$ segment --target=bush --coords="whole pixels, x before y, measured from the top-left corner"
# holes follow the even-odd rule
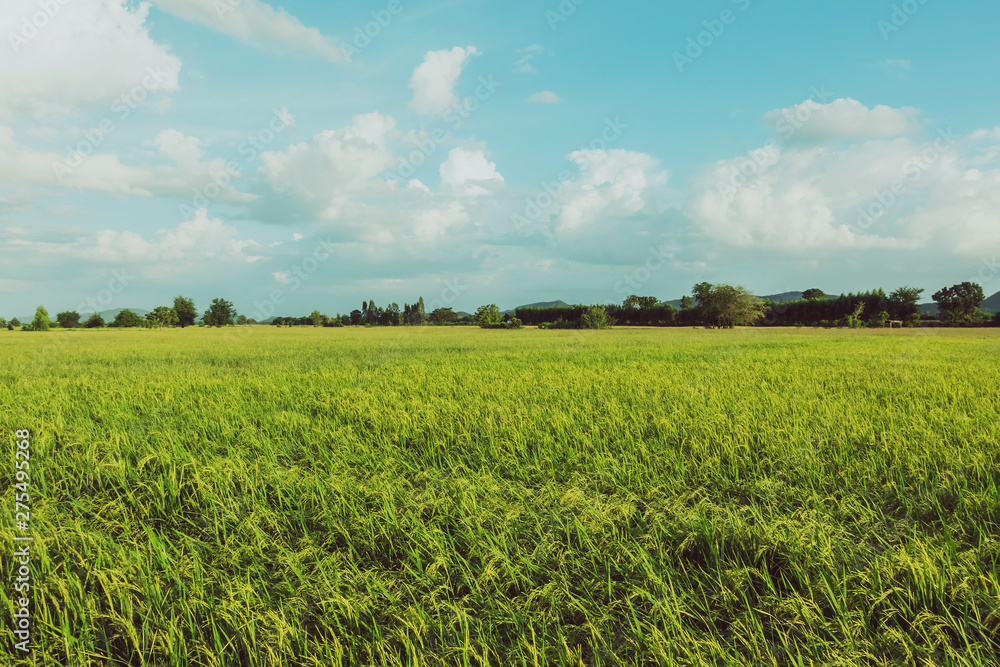
[[[603,306],[591,306],[581,315],[580,327],[584,329],[607,329],[612,327],[614,323]]]

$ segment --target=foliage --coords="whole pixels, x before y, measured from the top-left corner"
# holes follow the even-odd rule
[[[892,319],[901,320],[906,320],[913,315],[918,314],[918,309],[920,297],[925,290],[918,288],[904,286],[897,289],[890,294],[888,300],[888,309]]]
[[[226,326],[233,325],[236,316],[236,312],[232,303],[224,299],[216,298],[212,302],[208,310],[206,310],[202,318],[203,323],[207,326],[221,327]]]
[[[592,306],[581,316],[581,328],[586,329],[608,329],[612,327],[614,322],[607,312],[605,308],[601,306]]]
[[[706,282],[694,286],[693,292],[698,303],[701,318],[706,327],[730,328],[752,324],[763,318],[767,305],[742,286],[736,287],[725,284],[713,285]]]
[[[30,326],[30,331],[48,331],[50,328],[50,322],[48,313],[44,306],[40,305],[36,310],[36,311],[33,321]]]
[[[10,320],[9,326],[16,328],[21,326],[21,323],[16,316]]]
[[[967,281],[947,288],[943,288],[933,295],[933,299],[938,305],[944,319],[947,323],[959,325],[973,323],[979,320],[980,307],[985,297],[982,286]]]
[[[439,307],[432,312],[429,317],[431,323],[438,326],[455,324],[459,318],[452,308],[448,307]]]
[[[2,317],[0,317],[0,329],[8,327],[8,323],[6,319]]]
[[[56,317],[60,327],[69,329],[72,328],[79,328],[81,315],[77,312],[73,311],[63,311],[65,312],[58,313]]]
[[[105,326],[105,322],[101,315],[95,312],[88,319],[84,324],[84,328],[101,328]]]
[[[483,328],[494,328],[501,324],[502,316],[497,304],[484,305],[479,307],[474,315],[474,319],[477,325]]]
[[[120,328],[132,328],[144,326],[145,322],[139,315],[128,309],[123,309],[117,314],[112,323],[108,325],[109,327]]]
[[[174,300],[173,308],[178,318],[178,325],[182,328],[192,326],[197,319],[197,311],[193,299],[188,298],[181,296],[177,296]]]
[[[817,288],[814,288],[805,290],[802,294],[802,299],[810,301],[817,301],[824,300],[828,298],[826,294],[821,290]]]
[[[314,310],[310,315],[310,319],[313,326],[318,327],[322,326],[326,320],[326,316],[322,314],[317,310]]]
[[[159,306],[146,315],[146,319],[150,326],[155,326],[159,327],[168,326],[172,326],[178,324],[179,318],[174,308],[163,306]]]
[[[237,317],[236,324],[242,326],[243,326],[248,324],[249,322],[246,316],[241,314]]]
[[[635,295],[629,295],[623,303],[623,308],[627,309],[644,310],[653,308],[659,305],[659,299],[651,296],[642,297]]]

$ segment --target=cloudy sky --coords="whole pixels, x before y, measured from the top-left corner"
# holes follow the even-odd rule
[[[540,300],[611,303],[633,293],[674,300],[700,281],[742,283],[759,294],[818,287],[836,293],[910,284],[930,290],[966,280],[980,281],[988,295],[1000,290],[1000,136],[995,32],[1000,6],[968,0],[802,2],[790,0],[610,2],[599,0],[374,0],[366,2],[287,0],[282,6],[259,0],[3,0],[0,20],[0,315],[30,314],[40,302],[53,314],[99,298],[101,307],[154,307],[184,293],[203,309],[214,296],[229,298],[242,313],[348,312],[364,299],[449,305],[464,311],[492,301],[505,308]]]

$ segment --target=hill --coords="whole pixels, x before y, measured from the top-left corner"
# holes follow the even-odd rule
[[[518,306],[518,308],[537,308],[541,309],[558,307],[571,305],[561,300],[555,300],[557,301],[539,302]],[[513,314],[517,308],[503,311],[504,314]]]
[[[981,306],[982,310],[995,314],[1000,312],[1000,292],[997,292],[985,300]]]

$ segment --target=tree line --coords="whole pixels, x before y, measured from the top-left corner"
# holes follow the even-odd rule
[[[970,281],[944,288],[932,295],[941,315],[939,320],[919,314],[919,302],[924,289],[901,287],[887,295],[883,289],[831,296],[818,289],[807,289],[799,300],[779,303],[759,299],[744,287],[702,282],[681,298],[679,308],[650,296],[629,295],[622,304],[590,305],[569,305],[545,308],[522,307],[504,315],[494,303],[480,306],[474,315],[460,315],[451,308],[439,307],[427,315],[422,296],[413,304],[377,306],[374,300],[362,302],[361,308],[331,317],[316,310],[306,317],[275,317],[270,323],[275,326],[312,326],[316,327],[379,326],[468,325],[494,329],[520,329],[524,324],[546,329],[602,329],[617,325],[640,326],[702,326],[712,328],[732,328],[738,326],[810,326],[855,328],[884,327],[893,322],[913,328],[928,319],[947,326],[1000,326],[1000,313],[994,316],[981,310],[985,295],[981,286]],[[83,322],[80,313],[68,311],[57,314],[54,323],[43,306],[39,306],[31,324],[0,318],[0,328],[45,331],[56,325],[63,328],[110,328],[214,326],[218,327],[259,323],[237,313],[231,302],[216,297],[199,318],[193,299],[178,295],[171,306],[157,306],[143,318],[128,309],[121,310],[109,324],[96,312]]]

